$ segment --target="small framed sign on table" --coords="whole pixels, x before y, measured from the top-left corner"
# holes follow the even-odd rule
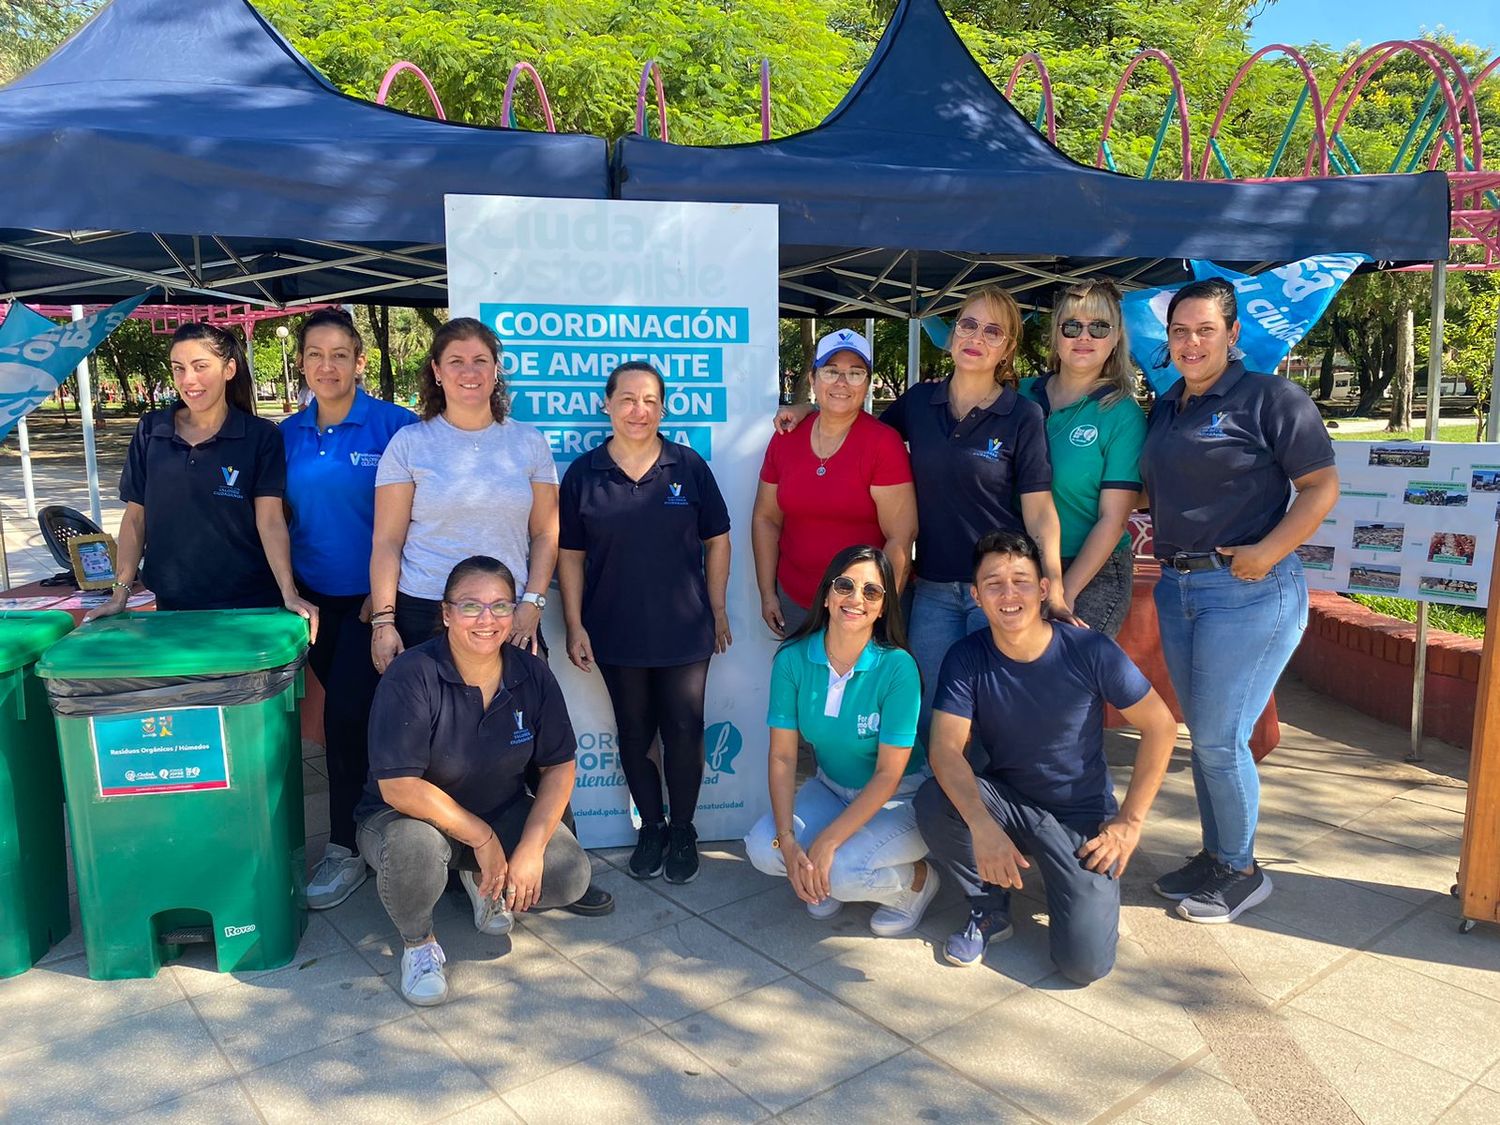
[[[84,590],[110,589],[116,582],[116,543],[112,536],[105,534],[92,534],[71,537],[67,542],[74,578],[79,589]]]

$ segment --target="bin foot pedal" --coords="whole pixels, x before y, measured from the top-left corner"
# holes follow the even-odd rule
[[[161,934],[158,939],[159,944],[170,945],[179,945],[201,943],[212,943],[214,939],[212,927],[206,926],[192,926],[172,929]]]

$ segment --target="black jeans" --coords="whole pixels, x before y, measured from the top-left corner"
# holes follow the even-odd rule
[[[667,800],[674,824],[692,824],[704,770],[704,702],[709,659],[689,664],[651,668],[601,664],[597,665],[609,692],[616,719],[620,760],[629,790],[645,824],[657,824],[664,820],[661,772],[648,754],[653,741],[660,733]]]
[[[329,787],[330,843],[356,850],[354,811],[368,779],[368,720],[375,689],[380,679],[370,659],[371,627],[358,617],[366,595],[333,596],[303,586],[302,595],[319,607],[319,637],[309,650],[308,662],[324,689],[324,740]]]
[[[1111,638],[1117,636],[1125,621],[1132,601],[1134,573],[1134,555],[1132,545],[1127,544],[1112,552],[1095,576],[1076,596],[1074,610],[1077,616],[1093,629]],[[1063,565],[1064,572],[1072,560],[1066,560]]]

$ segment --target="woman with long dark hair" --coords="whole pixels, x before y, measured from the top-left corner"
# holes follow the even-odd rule
[[[237,337],[215,325],[199,322],[181,326],[174,334],[170,352],[171,373],[179,401],[143,416],[131,441],[120,483],[120,496],[126,505],[118,537],[116,582],[109,601],[86,616],[87,621],[123,611],[144,555],[143,578],[161,611],[283,607],[307,619],[316,640],[318,608],[299,595],[294,580],[283,500],[286,487],[286,459],[276,425],[256,416],[248,363]]]
[[[915,661],[905,647],[906,636],[891,563],[882,550],[866,545],[843,549],[829,565],[818,586],[806,621],[782,643],[773,662],[768,720],[771,744],[768,774],[772,812],[757,823],[745,840],[749,859],[761,872],[786,877],[812,917],[830,919],[850,900],[877,903],[870,927],[878,936],[897,936],[914,930],[939,887],[937,871],[923,859],[928,850],[918,830],[911,800],[928,774],[916,731],[922,692]],[[795,785],[799,737],[811,746],[818,772],[797,790]]]

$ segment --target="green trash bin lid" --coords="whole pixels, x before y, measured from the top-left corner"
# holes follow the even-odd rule
[[[36,612],[0,612],[0,672],[8,672],[35,663],[40,656],[58,640],[70,632],[74,626],[73,616],[62,611],[40,611]]]
[[[281,609],[176,611],[123,614],[85,624],[49,650],[36,669],[44,678],[85,679],[236,674],[278,668],[295,661],[307,646],[308,628],[303,618]]]

